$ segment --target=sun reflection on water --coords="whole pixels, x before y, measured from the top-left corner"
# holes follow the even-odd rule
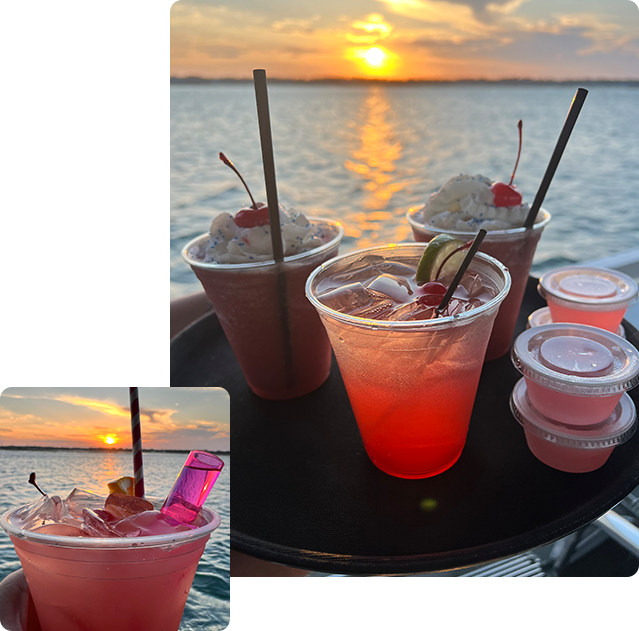
[[[383,225],[397,216],[405,214],[405,208],[392,208],[393,196],[407,187],[410,182],[396,174],[396,163],[402,156],[402,144],[395,135],[390,121],[393,114],[392,108],[382,88],[378,86],[372,86],[359,114],[361,123],[354,123],[360,146],[351,152],[351,159],[345,160],[344,165],[359,180],[363,195],[359,210],[351,212],[344,218],[348,236],[358,239],[358,247],[365,248],[379,243],[380,233],[387,227]],[[400,221],[394,240],[401,241],[408,236],[410,229]]]

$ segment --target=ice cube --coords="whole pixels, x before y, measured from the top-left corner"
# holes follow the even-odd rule
[[[317,296],[322,303],[331,309],[345,313],[349,313],[353,311],[369,305],[372,301],[371,297],[362,284],[357,282],[332,289]]]
[[[402,303],[408,301],[413,292],[406,278],[385,273],[372,280],[367,286],[367,290],[376,292],[394,300],[396,302]]]
[[[121,537],[122,535],[117,532],[98,515],[93,510],[85,508],[83,511],[83,523],[82,528],[90,537]]]
[[[352,312],[349,314],[360,318],[373,319],[384,319],[385,315],[394,308],[396,303],[392,300],[387,299],[375,301],[370,305]]]
[[[21,527],[26,530],[31,530],[37,527],[50,523],[60,522],[61,517],[66,513],[60,496],[50,496],[46,495],[40,500],[24,507],[15,513],[14,519],[20,522]]]
[[[107,498],[104,504],[104,509],[118,519],[124,519],[141,512],[153,510],[153,504],[139,497],[131,496],[118,493],[111,493]]]
[[[121,536],[130,537],[159,535],[191,530],[191,526],[182,524],[158,511],[152,510],[137,514],[122,520],[112,527]]]
[[[463,277],[459,285],[465,288],[467,292],[468,296],[472,298],[481,295],[484,291],[484,286],[479,275],[478,274],[466,273]]]
[[[97,509],[104,509],[105,497],[75,488],[68,496],[65,501],[65,505],[68,512],[72,517],[76,517],[78,519],[82,519],[82,512],[85,507],[95,511]]]

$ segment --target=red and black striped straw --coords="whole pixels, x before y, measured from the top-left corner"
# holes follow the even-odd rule
[[[138,388],[129,387],[130,399],[131,423],[133,460],[134,470],[135,492],[135,496],[140,497],[144,497],[144,484],[143,463],[141,437],[140,418],[140,413],[138,395]]]

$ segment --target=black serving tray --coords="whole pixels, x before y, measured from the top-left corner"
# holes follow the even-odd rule
[[[579,475],[560,472],[541,463],[528,450],[523,432],[509,410],[509,394],[520,376],[507,357],[484,364],[465,449],[455,466],[438,476],[421,480],[403,480],[383,473],[372,464],[365,453],[336,362],[326,383],[312,394],[288,401],[266,401],[249,390],[215,315],[209,313],[186,329],[171,344],[171,386],[219,386],[229,391],[231,402],[231,440],[234,464],[231,492],[231,547],[263,559],[317,571],[354,574],[395,574],[447,570],[497,559],[549,543],[593,521],[625,497],[639,482],[639,433],[615,450],[606,465],[594,472]],[[536,291],[537,280],[530,277],[515,335],[524,330],[528,314],[546,304]],[[628,340],[639,347],[639,333],[624,321]],[[629,393],[637,405],[639,388]]]

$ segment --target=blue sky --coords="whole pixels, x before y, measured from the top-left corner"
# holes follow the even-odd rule
[[[104,447],[108,436],[114,447],[130,447],[130,417],[128,388],[7,388],[0,397],[0,444],[5,446]],[[225,450],[230,449],[230,407],[228,394],[221,388],[139,388],[143,448]]]

